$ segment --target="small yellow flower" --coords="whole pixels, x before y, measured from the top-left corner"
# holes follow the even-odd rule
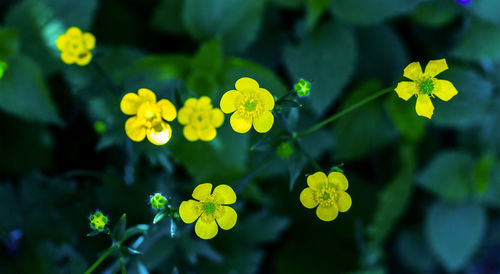
[[[224,115],[221,110],[212,106],[210,97],[203,96],[198,99],[194,98],[190,98],[186,100],[183,107],[179,110],[178,121],[180,124],[185,125],[183,132],[186,139],[193,142],[199,139],[203,141],[212,141],[216,136],[216,128],[220,127],[224,120]]]
[[[61,51],[61,58],[63,62],[67,64],[71,64],[75,63],[81,66],[87,65],[92,59],[92,53],[90,52],[95,46],[95,38],[93,34],[87,32],[83,33],[78,27],[70,27],[65,33],[60,35],[57,39],[56,44],[57,48]]]
[[[136,142],[140,142],[146,137],[152,143],[156,145],[162,145],[166,143],[170,140],[172,133],[170,125],[162,120],[172,121],[176,118],[177,114],[175,106],[168,99],[162,99],[156,103],[156,96],[150,89],[140,88],[137,94],[133,93],[128,93],[121,99],[120,107],[123,113],[127,115],[135,115],[128,119],[125,124],[125,130],[128,137]]]
[[[430,98],[436,96],[446,102],[458,93],[453,84],[449,81],[445,80],[440,80],[433,77],[448,69],[445,59],[430,60],[423,73],[419,62],[410,63],[404,70],[404,76],[414,81],[403,81],[399,83],[395,89],[399,97],[406,101],[415,94],[417,96],[416,109],[417,114],[431,119],[433,114],[434,108]]]
[[[234,131],[241,133],[245,133],[249,131],[253,124],[254,129],[260,133],[264,133],[270,130],[274,121],[274,115],[270,112],[274,107],[274,99],[270,92],[265,89],[259,87],[259,84],[254,80],[245,76],[236,81],[235,86],[236,90],[227,91],[223,96],[220,102],[221,109],[225,113],[230,113],[235,112],[230,119],[230,123]]]
[[[104,229],[108,221],[108,218],[100,211],[96,211],[96,212],[89,216],[90,225],[91,229],[100,231]]]
[[[332,221],[338,216],[338,212],[346,212],[351,207],[352,201],[350,195],[345,192],[348,187],[348,182],[343,173],[337,172],[333,172],[329,173],[328,177],[322,172],[317,172],[307,177],[307,181],[308,187],[303,190],[300,195],[300,200],[304,207],[311,209],[317,207],[316,214],[322,221]]]
[[[212,184],[208,183],[197,185],[193,192],[192,197],[198,200],[198,201],[190,199],[190,200],[182,202],[179,209],[179,214],[182,220],[186,223],[192,223],[197,220],[195,227],[195,231],[198,236],[203,239],[210,239],[216,236],[218,232],[218,226],[225,230],[229,230],[236,224],[237,218],[237,214],[235,210],[227,205],[234,204],[236,201],[236,194],[230,186],[224,184],[217,186],[211,195]]]

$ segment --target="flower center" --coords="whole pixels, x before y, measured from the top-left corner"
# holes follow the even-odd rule
[[[212,202],[205,202],[203,205],[203,209],[206,214],[214,214],[216,210],[216,205]]]
[[[424,94],[428,94],[427,95],[431,94],[434,89],[434,84],[432,80],[430,79],[426,79],[421,82],[420,81],[419,87],[420,91]]]
[[[333,205],[336,201],[337,197],[337,194],[335,188],[331,186],[327,185],[321,187],[320,188],[316,193],[315,197],[318,202],[319,203],[323,206],[325,207],[329,207]]]
[[[248,111],[254,111],[256,109],[256,105],[255,101],[251,100],[247,101],[245,103],[245,109]]]

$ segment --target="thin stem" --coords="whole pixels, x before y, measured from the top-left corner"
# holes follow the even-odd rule
[[[89,274],[99,266],[105,258],[107,258],[116,247],[116,246],[114,243],[107,251],[100,256],[97,260],[85,273],[85,274]]]
[[[292,90],[290,91],[281,97],[277,100],[276,99],[275,105],[280,105],[282,102],[284,100],[291,95],[295,93],[295,90]]]
[[[337,113],[318,123],[305,130],[298,133],[293,136],[294,139],[297,139],[303,136],[311,133],[338,119],[339,118],[352,111],[377,98],[394,90],[394,86],[388,87],[390,88],[383,89],[348,107]]]
[[[123,256],[120,251],[120,262],[122,270],[122,274],[126,274],[126,270]]]
[[[91,62],[91,63],[96,70],[98,74],[100,74],[105,81],[108,86],[109,89],[114,92],[118,94],[122,93],[121,92],[119,88],[111,79],[111,78],[105,71],[102,67],[97,61],[98,60],[95,60]]]

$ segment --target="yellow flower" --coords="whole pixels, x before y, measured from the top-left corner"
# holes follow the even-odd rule
[[[195,227],[195,231],[198,236],[203,239],[210,239],[216,236],[218,230],[218,226],[225,230],[229,230],[236,224],[237,218],[237,213],[233,208],[226,206],[236,202],[236,194],[230,186],[224,184],[217,186],[211,195],[212,184],[208,183],[204,183],[197,186],[194,190],[192,196],[199,201],[190,199],[190,200],[182,202],[179,209],[179,214],[182,220],[186,223],[192,223],[197,220]]]
[[[183,132],[186,139],[193,142],[199,139],[203,141],[212,141],[216,136],[216,128],[220,127],[224,120],[224,115],[221,110],[212,106],[210,97],[203,96],[198,99],[194,98],[190,98],[186,100],[183,107],[179,110],[178,121],[180,124],[185,125]]]
[[[61,34],[57,39],[56,44],[57,48],[61,51],[61,58],[63,62],[67,64],[71,64],[75,63],[81,66],[87,65],[92,59],[92,53],[90,52],[95,46],[95,38],[93,34],[87,32],[83,33],[78,27],[70,27],[65,34]]]
[[[249,131],[253,124],[254,129],[260,133],[264,133],[270,130],[274,121],[274,115],[270,112],[274,107],[274,99],[270,92],[265,89],[259,87],[259,85],[255,80],[245,77],[236,81],[235,86],[236,90],[227,91],[223,96],[220,102],[220,107],[224,113],[230,113],[235,112],[230,119],[230,123],[234,131],[241,133],[245,133]]]
[[[307,177],[307,181],[308,187],[303,190],[300,195],[300,200],[304,207],[311,209],[317,207],[316,214],[322,221],[332,221],[338,216],[338,212],[346,212],[351,207],[352,201],[350,195],[345,192],[348,187],[348,182],[346,177],[341,172],[333,172],[329,173],[328,177],[322,172],[317,172]]]
[[[438,60],[431,60],[427,65],[423,74],[419,61],[411,63],[404,69],[404,76],[414,81],[403,81],[399,83],[395,89],[399,97],[406,101],[415,94],[417,96],[416,111],[418,115],[426,117],[430,119],[433,115],[434,107],[430,98],[436,96],[446,102],[458,93],[456,89],[452,83],[446,80],[440,80],[433,77],[448,69],[445,59],[440,59]]]
[[[146,137],[152,143],[156,145],[162,145],[166,143],[170,140],[172,131],[170,125],[162,120],[171,121],[176,118],[177,114],[175,106],[168,99],[162,99],[156,103],[156,96],[150,89],[140,88],[137,94],[133,93],[128,93],[121,99],[120,107],[123,113],[127,115],[135,115],[128,119],[125,124],[125,130],[128,137],[136,142],[140,142]]]

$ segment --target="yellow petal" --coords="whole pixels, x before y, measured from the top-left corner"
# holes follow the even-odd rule
[[[189,123],[190,121],[191,114],[193,113],[193,109],[191,107],[185,106],[179,110],[179,111],[177,119],[178,121],[181,125],[185,125]]]
[[[414,63],[410,63],[404,70],[404,77],[408,78],[415,81],[420,79],[423,75],[421,67],[419,62],[412,62]]]
[[[336,189],[344,191],[348,189],[348,181],[344,174],[340,172],[331,172],[328,176],[328,182],[333,184],[338,188]]]
[[[95,48],[95,44],[96,40],[93,34],[87,32],[83,34],[83,42],[85,46],[86,49],[91,50]]]
[[[212,107],[211,103],[211,99],[210,98],[206,96],[203,96],[199,98],[197,103],[197,107],[202,109],[204,108],[208,108]]]
[[[424,74],[429,77],[434,77],[440,73],[448,69],[448,67],[445,59],[444,58],[442,59],[429,61],[427,65],[426,66]]]
[[[56,47],[61,51],[65,50],[66,48],[67,38],[66,34],[62,34],[60,35],[59,35],[56,41]]]
[[[204,183],[199,185],[194,189],[192,194],[193,198],[200,200],[200,201],[203,200],[209,196],[210,196],[212,187],[212,184],[208,183]]]
[[[304,207],[312,209],[311,208],[317,207],[318,203],[315,198],[314,192],[315,191],[308,187],[303,190],[300,195],[300,200]]]
[[[92,53],[88,52],[86,52],[78,55],[76,59],[76,64],[80,66],[84,66],[90,63],[90,62],[92,58]]]
[[[429,118],[430,120],[433,114],[434,107],[429,96],[425,94],[419,94],[417,98],[416,107],[416,112],[419,116],[423,116]]]
[[[216,218],[216,220],[218,224],[222,229],[227,230],[231,229],[236,224],[237,220],[237,215],[236,211],[232,208],[227,206],[222,206],[221,208],[222,210],[220,214]]]
[[[166,121],[171,121],[175,119],[177,115],[177,112],[175,107],[169,100],[165,99],[161,99],[157,104],[159,108],[160,107],[163,119],[168,120]]]
[[[457,94],[458,92],[454,86],[450,81],[444,80],[435,80],[434,82],[435,86],[433,91],[433,95],[435,95],[439,98],[444,101],[448,101],[449,100]]]
[[[221,184],[216,187],[213,192],[214,195],[216,200],[221,204],[229,205],[235,203],[236,201],[236,195],[232,188],[230,186],[223,184]]]
[[[183,222],[188,223],[186,224],[193,223],[202,213],[202,209],[200,205],[200,202],[193,200],[189,200],[187,201],[183,201],[180,206],[179,209],[179,214]]]
[[[326,174],[322,172],[319,171],[307,177],[307,182],[308,186],[312,188],[314,190],[318,190],[319,183],[320,184],[329,182],[328,181]]]
[[[170,139],[172,135],[172,131],[170,125],[167,123],[162,121],[159,125],[153,128],[151,128],[147,129],[147,137],[149,141],[153,144],[158,145],[163,145],[167,143]]]
[[[196,222],[195,229],[195,231],[198,236],[202,239],[206,239],[204,240],[210,239],[216,236],[218,231],[218,227],[215,221],[216,220],[213,220],[209,222],[204,222],[201,220],[202,218]]]
[[[143,101],[148,101],[154,103],[156,103],[156,95],[151,90],[144,88],[142,88],[138,90],[138,92],[139,98],[140,96]]]
[[[134,93],[127,93],[122,99],[120,103],[120,108],[123,113],[127,115],[132,115],[136,114],[139,107],[142,102],[141,98],[136,94]]]
[[[225,93],[222,97],[220,102],[220,106],[221,110],[225,113],[231,113],[235,111],[236,109],[236,105],[239,100],[240,95],[241,96],[240,92],[239,92],[235,90],[230,90]]]
[[[195,128],[191,125],[186,125],[183,130],[183,134],[185,138],[189,141],[193,142],[198,140],[199,138],[197,129]]]
[[[413,96],[413,95],[418,94],[418,88],[416,83],[411,81],[403,81],[398,83],[397,87],[395,89],[399,97],[406,101]]]
[[[338,209],[336,205],[333,205],[329,207],[324,207],[321,205],[319,205],[316,210],[316,215],[323,221],[331,221],[335,219],[338,215]]]
[[[61,54],[61,58],[64,63],[67,64],[71,64],[75,63],[76,59],[76,57],[72,54],[66,51],[63,51]]]
[[[212,126],[206,126],[206,127],[202,129],[198,129],[198,133],[197,133],[200,139],[207,142],[213,140],[216,136],[216,129]]]
[[[253,125],[256,131],[260,133],[264,133],[270,130],[274,122],[274,118],[273,114],[269,111],[265,111],[259,116],[254,118],[253,123]]]
[[[341,212],[345,212],[349,210],[352,204],[352,202],[351,198],[349,194],[343,191],[340,191],[336,194],[338,194],[338,201],[337,199],[338,210]]]
[[[235,88],[238,90],[242,90],[240,91],[247,90],[258,89],[259,87],[259,85],[254,79],[246,77],[244,77],[239,79],[238,79],[235,84]]]
[[[245,133],[249,131],[252,126],[252,120],[248,118],[244,118],[239,112],[236,112],[231,115],[230,122],[231,126],[235,132],[241,133]]]
[[[218,108],[214,108],[213,110],[212,108],[210,119],[212,125],[216,128],[220,127],[223,124],[224,120],[224,115],[222,111]]]
[[[184,103],[184,106],[191,107],[196,107],[197,103],[198,100],[196,98],[190,97],[192,98],[188,98]]]
[[[265,110],[271,110],[274,108],[274,104],[275,104],[274,98],[270,92],[265,89],[261,88],[260,87],[257,91],[257,93],[262,103]]]
[[[136,142],[140,142],[141,141],[145,138],[146,134],[146,129],[143,124],[138,121],[137,116],[136,118],[135,116],[128,119],[125,124],[125,130],[128,137],[132,140]]]
[[[80,36],[82,35],[82,31],[77,27],[70,27],[69,29],[68,27],[66,34],[73,36]]]

